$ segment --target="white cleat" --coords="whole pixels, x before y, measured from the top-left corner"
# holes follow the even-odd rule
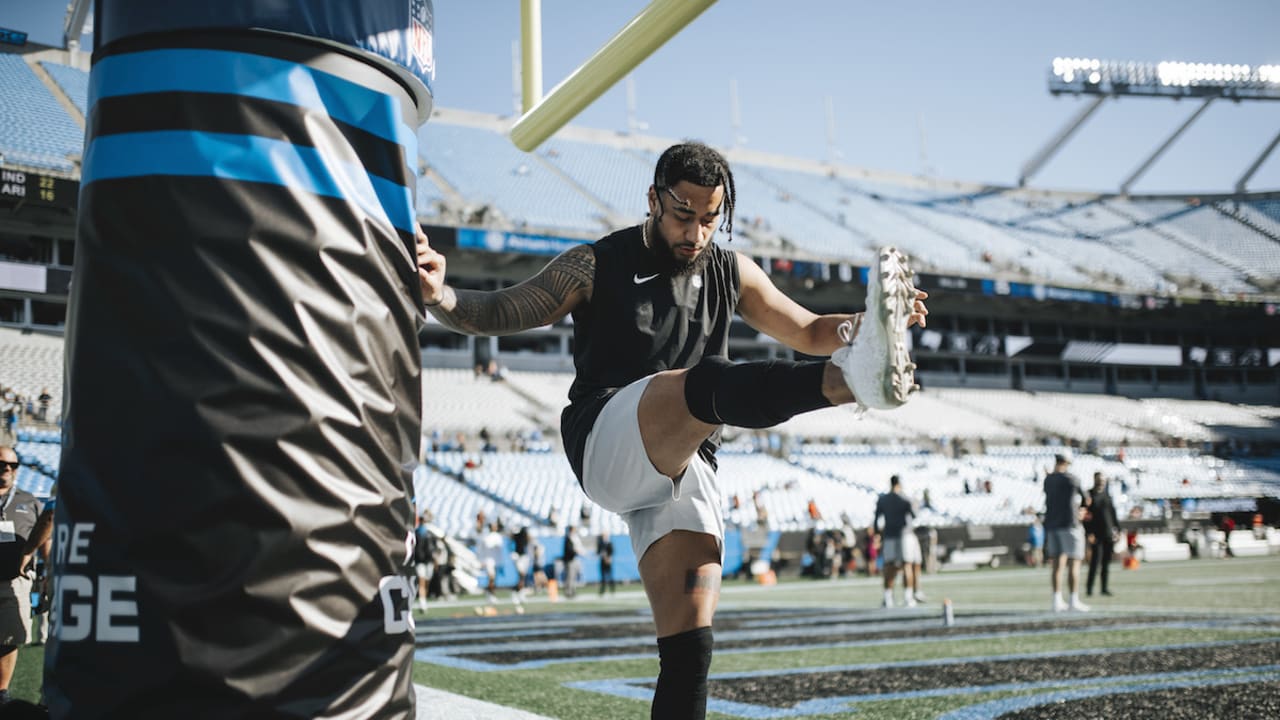
[[[1089,612],[1090,607],[1076,598],[1072,598],[1069,603],[1068,607],[1071,611],[1080,612]]]
[[[842,323],[837,332],[846,345],[836,350],[831,359],[842,370],[844,378],[861,409],[891,409],[904,405],[918,388],[914,381],[915,364],[911,361],[907,345],[907,324],[914,307],[916,295],[905,255],[893,248],[883,248],[875,265],[870,269],[865,312],[857,327],[851,322]]]
[[[1068,609],[1068,604],[1061,596],[1055,595],[1053,599],[1052,608],[1053,612],[1057,613],[1064,612]]]

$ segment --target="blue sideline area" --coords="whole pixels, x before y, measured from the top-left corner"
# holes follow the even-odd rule
[[[638,582],[640,578],[637,561],[628,536],[612,536],[615,549],[613,571],[616,582]],[[725,539],[725,553],[722,575],[731,576],[744,570],[748,555],[742,532],[728,528]],[[582,585],[592,585],[600,581],[599,559],[590,545],[581,557],[582,575]],[[498,588],[507,588],[516,586],[517,575],[514,564],[509,556],[513,549],[513,543],[507,538],[506,545],[507,560],[499,567],[497,582]],[[559,537],[543,537],[538,539],[545,551],[545,556],[552,564],[563,555],[563,539]],[[759,559],[769,562],[777,548],[782,532],[775,530],[768,533],[765,546]],[[483,575],[476,578],[483,588],[486,579]],[[593,543],[594,539],[588,538],[584,540],[584,546]]]

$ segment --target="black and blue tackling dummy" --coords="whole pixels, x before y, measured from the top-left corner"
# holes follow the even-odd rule
[[[53,629],[46,652],[45,695],[54,718],[412,718],[410,585],[400,574],[414,514],[407,496],[422,424],[418,332],[423,313],[414,255],[416,131],[431,110],[432,0],[207,0],[99,0],[94,10],[95,39],[66,350],[67,406],[55,531]]]

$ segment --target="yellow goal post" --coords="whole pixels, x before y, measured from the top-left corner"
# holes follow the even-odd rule
[[[526,152],[531,152],[713,4],[717,0],[654,0],[624,26],[594,54],[544,97],[539,97],[541,82],[541,55],[540,0],[522,0],[522,68],[523,114],[510,129],[510,138],[517,147]]]

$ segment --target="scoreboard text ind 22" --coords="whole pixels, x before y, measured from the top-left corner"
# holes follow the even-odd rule
[[[0,201],[24,201],[28,204],[33,204],[74,209],[76,207],[79,188],[76,181],[53,177],[31,172],[12,169],[0,169]]]

